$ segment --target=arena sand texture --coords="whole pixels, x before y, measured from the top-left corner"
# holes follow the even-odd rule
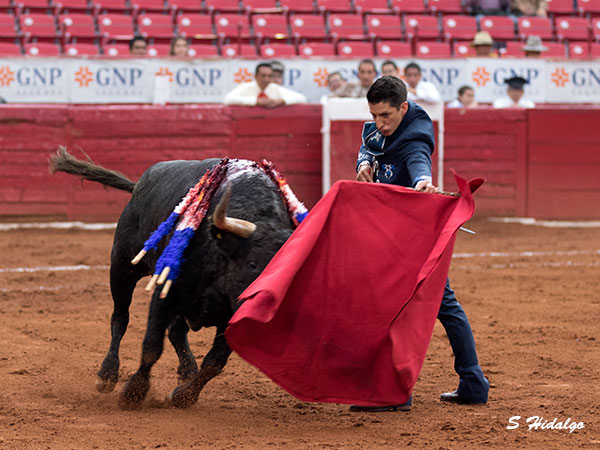
[[[235,449],[398,448],[461,449],[497,448],[508,449],[600,448],[600,330],[600,229],[556,229],[490,222],[484,218],[475,218],[466,225],[477,231],[478,235],[458,234],[450,277],[474,329],[481,364],[492,385],[488,406],[461,406],[439,403],[439,393],[456,388],[457,378],[452,369],[453,356],[442,327],[438,322],[419,381],[414,391],[414,407],[410,413],[349,413],[347,405],[303,403],[290,396],[234,353],[223,373],[207,385],[196,405],[186,411],[165,407],[164,399],[176,383],[176,357],[168,344],[153,372],[151,391],[140,410],[120,411],[116,396],[138,364],[149,299],[141,280],[133,300],[130,324],[121,349],[121,378],[114,393],[101,395],[94,388],[95,374],[109,344],[109,318],[112,308],[108,283],[108,266],[113,231],[26,230],[0,232],[1,261],[0,266],[0,378],[0,449],[123,449],[186,448]],[[526,419],[532,416],[583,423],[585,427],[570,434],[568,430],[528,430]],[[207,353],[215,331],[209,329],[190,335],[191,346],[198,358]],[[5,269],[76,265],[100,266],[91,270],[18,272]],[[512,416],[521,416],[518,429],[506,429]]]

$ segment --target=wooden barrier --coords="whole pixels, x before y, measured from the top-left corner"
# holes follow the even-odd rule
[[[154,162],[173,159],[197,159],[226,156],[253,159],[265,158],[275,162],[298,196],[310,209],[321,197],[321,105],[300,105],[268,110],[250,107],[228,107],[221,105],[154,106],[150,105],[89,106],[63,105],[1,105],[0,110],[0,220],[59,219],[98,221],[115,221],[129,198],[129,194],[61,174],[51,176],[48,172],[47,158],[60,145],[67,145],[76,156],[83,157],[80,147],[98,164],[121,171],[135,181]],[[541,218],[600,218],[600,136],[596,130],[600,119],[600,108],[582,107],[561,109],[557,107],[528,110],[495,110],[484,108],[473,110],[445,110],[445,186],[448,191],[455,188],[450,168],[467,178],[482,176],[488,181],[476,194],[478,214],[522,216]],[[345,124],[333,132],[331,147],[337,158],[353,165],[345,176],[352,178],[355,159],[360,143],[360,132],[351,124]]]

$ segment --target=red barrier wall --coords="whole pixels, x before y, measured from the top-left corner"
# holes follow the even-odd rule
[[[88,182],[82,183],[75,177],[64,174],[49,175],[47,158],[60,145],[66,145],[80,158],[79,146],[98,164],[120,171],[135,181],[151,165],[158,161],[176,159],[198,159],[227,156],[257,160],[264,158],[273,161],[288,180],[298,197],[310,208],[321,196],[321,108],[317,105],[292,106],[271,110],[243,107],[232,108],[220,105],[174,106],[125,105],[119,106],[36,106],[8,105],[0,108],[0,217],[23,216],[55,216],[59,218],[115,221],[129,198],[129,194]]]
[[[321,105],[299,105],[270,110],[247,107],[228,107],[220,105],[150,106],[144,105],[94,106],[52,105],[3,105],[0,109],[0,221],[25,216],[51,216],[58,219],[115,221],[130,195],[64,174],[48,175],[47,158],[60,145],[66,145],[78,156],[82,156],[77,147],[83,148],[96,163],[122,172],[136,181],[144,170],[157,161],[175,159],[197,159],[226,156],[253,159],[265,158],[274,161],[287,178],[297,195],[310,208],[321,196]],[[526,216],[541,218],[600,218],[600,134],[596,131],[600,120],[600,109],[589,107],[554,108],[528,110],[446,110],[445,182],[447,191],[456,189],[450,168],[467,178],[482,176],[488,181],[476,194],[478,214]],[[353,168],[360,139],[360,131],[342,124],[332,130],[332,154]]]

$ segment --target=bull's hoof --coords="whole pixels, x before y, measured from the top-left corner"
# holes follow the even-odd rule
[[[134,374],[128,381],[125,386],[119,397],[119,407],[124,410],[131,410],[137,408],[144,399],[149,389],[150,385],[148,378],[147,378]]]
[[[192,388],[189,383],[184,384],[186,385],[179,386],[173,390],[169,396],[169,398],[173,406],[184,409],[190,407],[196,403],[198,399],[200,391]]]
[[[96,378],[95,385],[97,390],[101,393],[109,393],[113,391],[116,385],[116,380],[110,380],[104,379],[99,376]]]

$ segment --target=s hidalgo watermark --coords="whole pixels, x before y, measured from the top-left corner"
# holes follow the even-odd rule
[[[541,416],[531,416],[526,419],[529,431],[536,430],[569,430],[569,434],[577,430],[583,429],[585,426],[583,422],[572,421],[570,417],[563,421],[556,418],[549,420],[545,419]],[[520,427],[521,416],[513,416],[508,419],[509,424],[506,428],[510,430],[516,429]]]

